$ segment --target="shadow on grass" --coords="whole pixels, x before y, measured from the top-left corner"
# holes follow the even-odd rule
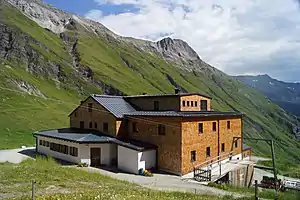
[[[37,153],[35,148],[31,148],[33,149],[25,149],[18,152],[19,153],[21,154],[32,158],[35,159],[38,157],[42,157],[46,158],[49,157],[49,156],[42,154],[38,152]],[[61,165],[66,166],[72,166],[76,164],[67,161],[55,158],[53,158],[55,161]]]

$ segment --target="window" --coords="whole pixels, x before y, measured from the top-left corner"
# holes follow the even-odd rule
[[[159,101],[154,101],[154,110],[157,111],[159,110]]]
[[[76,113],[75,111],[74,116],[77,117],[77,112]]]
[[[89,128],[92,128],[93,126],[92,122],[89,123]]]
[[[158,127],[158,134],[161,135],[165,135],[165,125],[159,124]]]
[[[132,129],[134,133],[138,133],[137,122],[133,122],[132,125]]]
[[[227,129],[230,129],[231,127],[230,121],[227,121]]]
[[[191,151],[191,162],[195,162],[196,160],[196,151]]]
[[[39,140],[39,145],[42,145],[43,140]]]
[[[222,143],[221,146],[221,152],[225,152],[225,143]]]
[[[68,153],[72,156],[77,157],[78,155],[78,149],[75,147],[70,147],[70,153]]]
[[[80,129],[84,129],[84,121],[80,121]]]
[[[198,126],[199,132],[200,134],[203,133],[203,123],[199,123]]]
[[[46,141],[46,147],[49,147],[50,145],[49,141]]]
[[[201,105],[201,111],[207,111],[207,100],[202,100],[200,101]]]
[[[209,157],[211,156],[210,151],[210,147],[207,147],[206,150],[206,156]]]
[[[196,104],[199,102],[195,101],[194,103],[195,107],[199,106]]]
[[[92,109],[93,104],[92,103],[88,103],[88,112],[92,112],[92,111],[93,107]]]
[[[103,125],[103,131],[107,132],[108,130],[108,123],[104,122]]]
[[[43,140],[42,142],[42,146],[46,146],[46,141]]]
[[[216,122],[213,122],[212,125],[212,130],[215,132],[217,128],[216,127]]]
[[[55,143],[50,143],[50,150],[66,154],[68,154],[68,146]]]
[[[97,129],[97,126],[98,128],[96,121],[94,124],[95,129]]]
[[[194,101],[191,101],[191,107],[195,106],[193,105]]]
[[[235,140],[235,148],[239,147],[238,146],[238,142],[239,141]]]
[[[182,101],[183,108],[184,107],[186,106],[186,102],[184,101]]]
[[[189,108],[190,104],[190,101],[187,101],[187,105]]]

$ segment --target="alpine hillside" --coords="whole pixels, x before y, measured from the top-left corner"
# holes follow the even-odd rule
[[[0,131],[1,137],[0,148],[13,148],[22,145],[34,145],[34,139],[31,133],[37,130],[64,127],[68,126],[68,114],[85,98],[91,93],[123,95],[166,93],[173,93],[176,86],[183,91],[196,92],[201,92],[213,97],[212,106],[214,110],[230,111],[235,110],[245,114],[243,130],[246,137],[255,137],[276,139],[276,154],[279,159],[300,162],[300,142],[295,139],[293,128],[298,125],[299,119],[283,110],[255,89],[247,87],[241,82],[233,78],[204,62],[190,46],[182,40],[167,38],[157,42],[153,42],[118,36],[99,23],[57,9],[40,1],[18,0],[0,0]],[[255,153],[270,154],[270,149],[264,142],[245,141],[253,148]]]
[[[295,114],[299,116],[300,116],[300,83],[289,83],[277,80],[267,75],[260,75],[256,76],[236,76],[236,78],[240,80],[250,87],[257,89],[262,92],[269,98],[278,104],[282,107],[287,111]]]

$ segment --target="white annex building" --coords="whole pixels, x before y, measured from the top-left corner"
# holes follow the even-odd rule
[[[63,129],[41,131],[34,133],[36,140],[36,148],[37,152],[59,159],[73,163],[85,163],[90,166],[98,167],[102,165],[111,166],[116,166],[121,170],[127,172],[137,174],[139,169],[150,169],[156,167],[156,151],[154,146],[137,141],[129,140],[131,141],[122,140],[93,131],[67,128]]]

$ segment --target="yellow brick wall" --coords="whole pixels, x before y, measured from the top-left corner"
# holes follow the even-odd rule
[[[193,171],[194,166],[216,157],[218,156],[218,120],[209,119],[209,120],[193,119],[182,121],[182,173],[186,174]],[[225,143],[225,151],[223,154],[229,153],[231,151],[231,147],[233,136],[241,136],[241,119],[232,118],[230,119],[219,119],[220,125],[220,135],[219,150],[221,155],[221,143]],[[241,139],[238,142],[238,148],[234,148],[234,155],[241,153]],[[191,162],[191,151],[196,151],[196,162]],[[199,123],[203,123],[203,133],[199,135],[198,126]],[[212,131],[212,122],[217,122],[216,131]],[[210,157],[206,157],[206,147],[210,147]],[[231,121],[231,129],[227,130],[227,120]]]
[[[202,100],[206,100],[207,102],[207,111],[209,111],[211,110],[210,99],[208,98],[197,95],[190,95],[188,96],[181,96],[180,99],[180,110],[183,111],[201,111],[201,105],[200,101]],[[188,105],[187,107],[187,101],[189,101],[190,103],[189,107]],[[185,101],[185,106],[183,106],[183,101]],[[192,102],[193,100],[193,106],[191,106],[191,100]],[[195,106],[195,101],[197,102],[197,106]]]
[[[103,107],[92,99],[92,97],[89,97],[86,101],[82,103],[78,109],[70,115],[70,127],[75,128],[80,128],[80,121],[84,121],[84,128],[86,129],[97,130],[106,133],[110,135],[115,136],[118,131],[118,127],[120,127],[120,122],[116,123],[116,118],[109,112]],[[108,124],[108,131],[104,132],[103,127],[103,122],[109,123]],[[92,112],[88,112],[88,106],[89,102],[93,104],[93,108]],[[89,123],[92,122],[92,128],[89,128]],[[97,123],[97,128],[95,128],[95,123]]]
[[[157,165],[159,169],[165,170],[177,174],[181,174],[181,130],[180,125],[181,123],[179,118],[169,118],[171,117],[166,118],[154,117],[148,118],[142,117],[136,117],[130,118],[129,116],[128,121],[128,132],[130,137],[141,141],[157,145]],[[166,135],[158,135],[158,124],[160,123],[165,124],[166,129]],[[132,128],[132,122],[137,122],[138,133],[133,133]]]

